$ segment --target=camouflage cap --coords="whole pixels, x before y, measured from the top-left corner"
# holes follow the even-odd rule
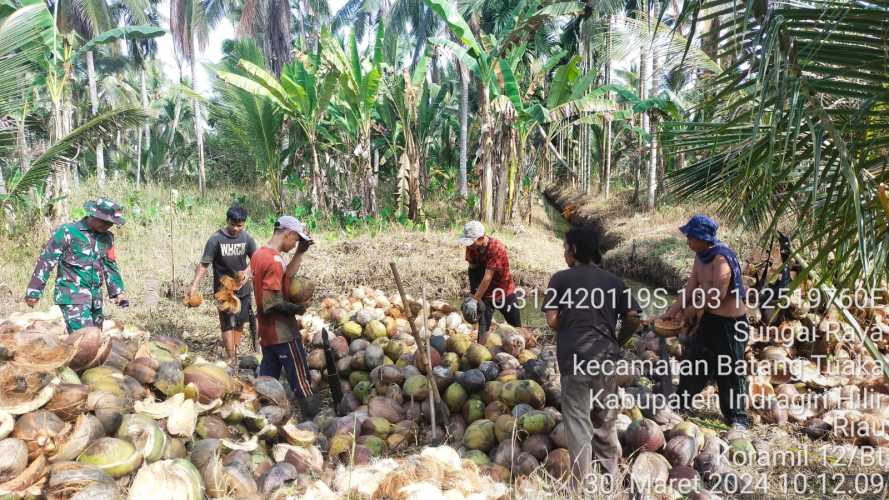
[[[96,200],[87,201],[84,206],[87,215],[119,225],[123,225],[125,221],[122,215],[122,209],[120,205],[109,199],[103,197]]]

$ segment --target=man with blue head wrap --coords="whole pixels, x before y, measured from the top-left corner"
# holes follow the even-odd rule
[[[696,255],[690,276],[678,299],[664,315],[664,319],[680,320],[685,323],[697,322],[697,332],[689,338],[685,358],[691,368],[691,373],[681,376],[678,392],[687,408],[693,396],[701,392],[711,380],[715,380],[718,388],[720,408],[727,423],[737,428],[746,428],[748,422],[746,413],[747,381],[745,372],[736,368],[743,362],[749,328],[747,321],[745,304],[746,292],[738,259],[735,253],[715,236],[719,225],[712,219],[704,215],[696,215],[678,229],[686,236],[688,246]]]

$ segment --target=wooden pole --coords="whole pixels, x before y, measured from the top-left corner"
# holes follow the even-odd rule
[[[427,367],[427,378],[430,384],[437,386],[432,375],[431,354],[431,347],[429,335],[427,335],[425,341],[426,355],[424,359]],[[432,429],[432,436],[434,442],[437,438],[436,421],[436,416],[435,412],[436,408],[434,398],[429,398],[430,412],[430,417]],[[424,325],[424,329],[428,332],[428,315],[426,309],[427,299],[425,286],[422,287],[422,308]]]
[[[426,346],[420,336],[415,324],[415,319],[409,306],[407,299],[398,270],[394,261],[390,261],[390,266],[399,294],[401,298],[404,310],[408,318],[408,322],[417,347],[417,354],[422,359],[427,359],[427,378],[429,382],[432,395],[436,406],[441,409],[444,425],[449,424],[449,412],[446,405],[441,404],[441,396],[432,376],[432,372],[430,358],[427,358],[427,351]]]

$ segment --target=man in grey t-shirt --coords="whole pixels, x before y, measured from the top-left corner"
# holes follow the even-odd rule
[[[241,306],[240,311],[234,313],[219,311],[220,328],[222,332],[223,345],[231,365],[237,368],[237,347],[240,343],[244,323],[250,322],[252,289],[249,278],[249,259],[257,248],[254,240],[244,229],[247,216],[246,210],[236,204],[227,211],[227,225],[215,233],[208,239],[200,262],[196,268],[193,282],[189,293],[194,294],[209,265],[213,264],[213,289],[216,293],[221,287],[220,281],[223,276],[234,276],[239,272],[247,273],[247,278],[237,293]]]
[[[574,228],[565,233],[564,258],[570,268],[553,274],[546,290],[543,307],[548,325],[556,331],[557,354],[562,392],[562,414],[568,439],[574,486],[579,487],[590,479],[593,458],[597,461],[613,481],[622,451],[615,426],[618,409],[605,404],[609,397],[617,393],[617,378],[611,373],[600,373],[595,362],[619,360],[622,342],[635,332],[640,323],[639,310],[628,289],[621,279],[597,266],[599,259],[598,241],[592,229]]]

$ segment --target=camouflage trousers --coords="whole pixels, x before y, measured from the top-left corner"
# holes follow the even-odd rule
[[[94,307],[90,304],[59,304],[67,329],[69,333],[73,332],[82,328],[94,326],[101,329],[104,319],[102,308],[98,308]]]

